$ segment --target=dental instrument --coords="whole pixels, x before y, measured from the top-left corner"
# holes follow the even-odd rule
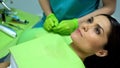
[[[6,26],[2,25],[0,25],[0,30],[12,37],[14,38],[17,37],[17,33],[12,29]]]

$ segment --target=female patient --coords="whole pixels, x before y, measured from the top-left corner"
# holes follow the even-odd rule
[[[93,17],[86,22],[81,24],[78,29],[74,32],[73,32],[71,36],[73,40],[72,46],[73,48],[76,52],[81,58],[81,59],[85,61],[84,62],[86,66],[86,68],[117,68],[115,67],[119,65],[120,64],[118,64],[120,60],[120,56],[118,56],[118,54],[120,46],[119,39],[120,41],[120,33],[119,28],[120,30],[120,25],[115,19],[110,16],[106,15],[98,15],[100,16]]]
[[[70,46],[72,49],[74,53],[75,51],[76,55],[78,55],[80,60],[82,60],[85,65],[85,67],[83,66],[82,68],[88,67],[89,68],[112,68],[116,67],[113,65],[111,64],[112,62],[114,63],[112,64],[117,63],[119,62],[115,60],[119,58],[117,54],[117,52],[120,46],[119,40],[120,38],[120,30],[119,32],[120,25],[115,19],[110,16],[102,14],[103,15],[97,15],[99,16],[92,17],[86,21],[82,22],[79,26],[79,28],[74,31],[71,35],[72,43],[71,42]],[[26,38],[28,38],[27,35],[29,35],[29,33],[34,33],[29,31],[28,32],[27,34],[24,34]],[[101,58],[96,60],[96,59],[97,56]],[[27,40],[22,39],[22,37],[20,38],[25,41]],[[94,58],[91,57],[95,56],[94,57]],[[115,67],[111,67],[113,66],[114,66]],[[40,30],[39,28],[38,30]],[[82,63],[81,65],[83,65]],[[80,66],[79,68],[81,68]],[[32,35],[34,34],[31,34]],[[52,41],[51,42],[52,44]],[[113,59],[114,57],[114,60]],[[99,61],[100,60],[102,61]],[[51,62],[52,64],[52,61]],[[94,62],[96,63],[93,63]]]

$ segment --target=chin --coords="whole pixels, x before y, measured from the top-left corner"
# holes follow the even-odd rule
[[[77,36],[76,32],[74,32],[71,34],[71,38],[74,42],[75,41],[78,39],[78,34]]]
[[[79,36],[76,30],[75,31],[71,33],[71,38],[74,38],[79,37]]]

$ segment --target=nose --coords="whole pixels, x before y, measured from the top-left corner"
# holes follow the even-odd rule
[[[89,28],[87,24],[85,26],[85,24],[81,26],[82,29],[86,32],[87,32]]]

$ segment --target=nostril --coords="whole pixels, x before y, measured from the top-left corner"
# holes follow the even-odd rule
[[[86,27],[85,27],[82,28],[86,33],[87,29]]]

